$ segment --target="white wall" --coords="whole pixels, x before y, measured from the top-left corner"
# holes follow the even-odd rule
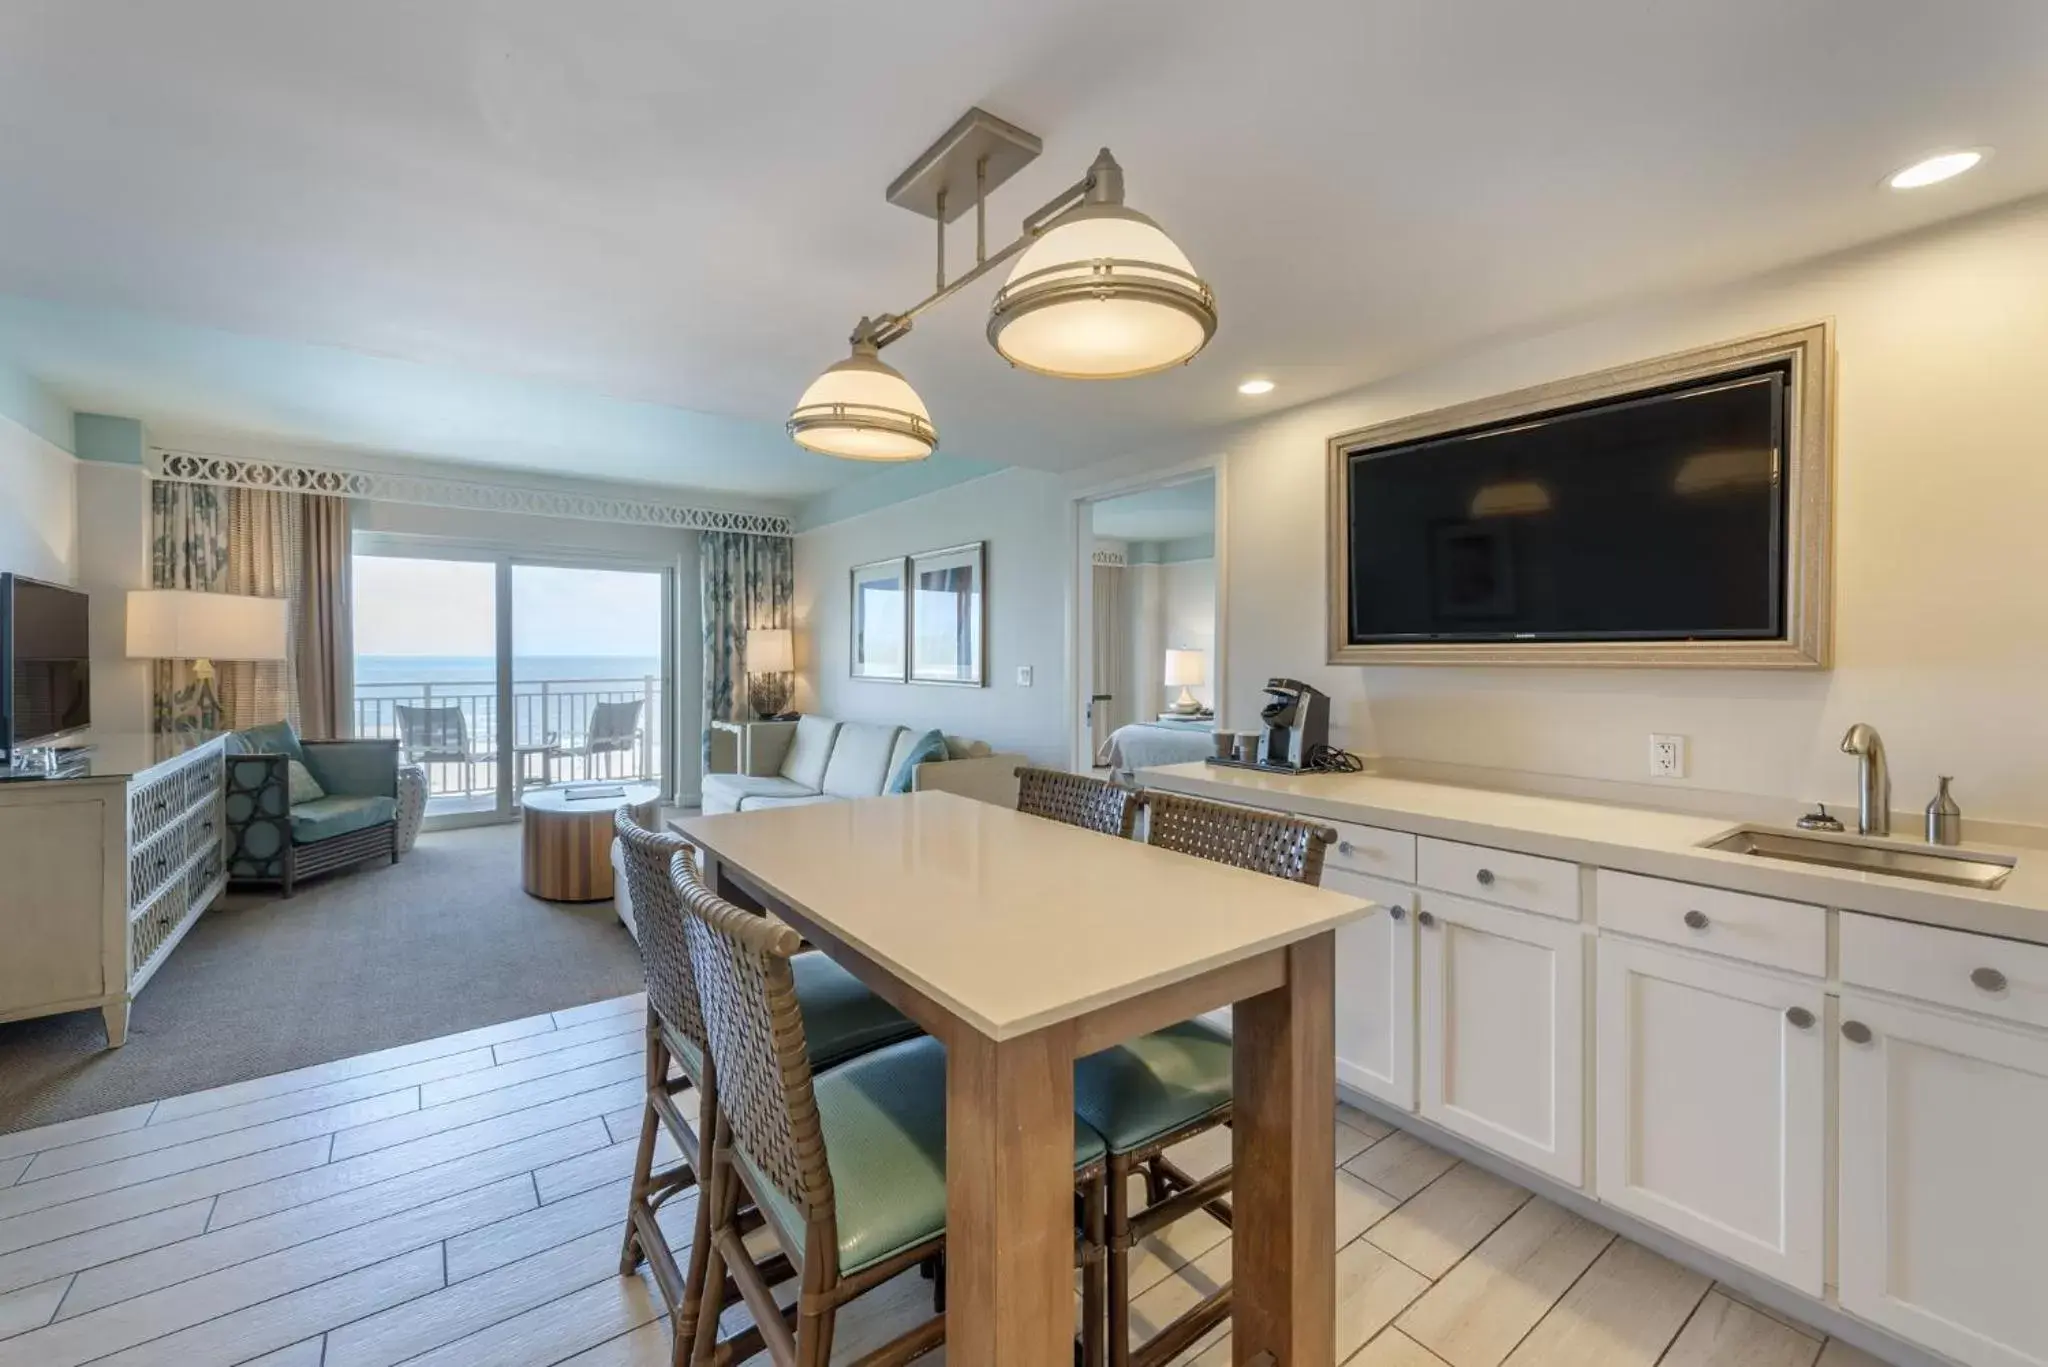
[[[0,413],[0,569],[69,585],[76,581],[78,561],[75,469],[78,463],[71,454],[5,415]]]
[[[95,729],[103,733],[142,733],[151,729],[151,662],[127,658],[125,646],[126,591],[150,586],[150,480],[140,467],[80,460],[76,468],[78,527],[78,584],[91,595],[93,712]]]
[[[1009,470],[801,533],[796,540],[799,708],[836,717],[933,727],[1062,766],[1067,761],[1065,667],[1070,507],[1062,480],[1036,471]],[[979,688],[858,681],[849,678],[849,572],[855,564],[976,540],[988,542],[988,687]],[[1030,688],[1016,683],[1020,665],[1035,671]]]
[[[1162,564],[1152,568],[1159,580],[1162,624],[1162,654],[1153,672],[1163,677],[1163,649],[1171,648],[1197,649],[1203,653],[1209,669],[1209,681],[1190,690],[1205,706],[1213,705],[1215,694],[1215,625],[1217,594],[1215,563],[1212,559]],[[1168,688],[1160,684],[1162,706],[1179,695],[1179,688]]]
[[[1933,792],[1936,774],[1953,774],[1965,815],[2048,825],[2048,382],[2048,202],[2040,202],[1701,297],[1608,316],[1554,335],[1507,345],[1271,419],[1224,436],[1229,462],[1230,694],[1245,726],[1266,675],[1308,678],[1334,695],[1334,737],[1353,749],[1403,758],[1610,780],[1647,781],[1647,734],[1661,730],[1691,737],[1690,787],[1805,801],[1853,798],[1854,762],[1836,749],[1849,722],[1872,722],[1890,746],[1897,808],[1917,809]],[[1324,440],[1343,430],[1596,369],[1831,316],[1838,325],[1836,668],[1822,673],[1439,668],[1335,668],[1324,664]]]

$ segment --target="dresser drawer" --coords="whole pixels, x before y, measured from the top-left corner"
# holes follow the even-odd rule
[[[1418,882],[1423,886],[1569,920],[1580,919],[1579,872],[1577,864],[1486,847],[1428,838],[1418,839]]]
[[[1416,836],[1407,833],[1319,818],[1301,817],[1304,821],[1321,822],[1337,831],[1337,840],[1327,848],[1325,860],[1327,866],[1401,883],[1414,883],[1416,874]]]
[[[2048,1028],[2048,947],[1854,913],[1842,913],[1840,931],[1841,978],[1845,985],[1868,987],[2013,1022]]]
[[[1603,869],[1596,874],[1597,913],[1601,928],[1815,977],[1826,976],[1826,911],[1822,907]]]

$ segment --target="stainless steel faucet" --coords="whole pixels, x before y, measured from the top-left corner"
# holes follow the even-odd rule
[[[1858,788],[1859,834],[1888,836],[1890,832],[1891,785],[1885,749],[1879,733],[1868,724],[1859,722],[1850,727],[1841,744],[1842,752],[1857,756],[1859,761]]]

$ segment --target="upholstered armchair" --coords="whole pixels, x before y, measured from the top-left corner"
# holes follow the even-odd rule
[[[236,732],[227,745],[225,814],[229,835],[229,874],[237,882],[275,882],[289,898],[300,879],[377,858],[398,861],[399,769],[397,740],[302,741],[286,722]]]

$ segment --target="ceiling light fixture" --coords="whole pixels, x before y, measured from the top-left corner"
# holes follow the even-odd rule
[[[1887,182],[1890,188],[1897,190],[1921,188],[1948,180],[1974,168],[1984,159],[1985,153],[1981,150],[1960,150],[1931,156],[1904,168],[1892,175]]]
[[[917,316],[1022,253],[990,309],[987,340],[1012,366],[1059,378],[1120,379],[1156,373],[1187,362],[1205,346],[1218,326],[1214,295],[1173,240],[1151,219],[1124,206],[1123,170],[1105,147],[1081,179],[1025,218],[1018,239],[992,253],[986,247],[986,195],[1039,155],[1039,139],[979,109],[972,109],[889,187],[890,202],[937,220],[935,292],[905,311],[863,318],[851,334],[852,356],[827,369],[805,392],[786,425],[792,438],[807,449],[850,459],[884,461],[922,460],[937,447],[937,435],[924,404],[901,374],[880,360],[879,351],[909,333]],[[946,279],[945,226],[965,213],[970,201],[975,213],[976,265],[950,281]]]
[[[1275,389],[1275,383],[1269,379],[1259,378],[1253,378],[1240,383],[1237,389],[1240,394],[1250,396],[1258,396],[1270,393]]]

